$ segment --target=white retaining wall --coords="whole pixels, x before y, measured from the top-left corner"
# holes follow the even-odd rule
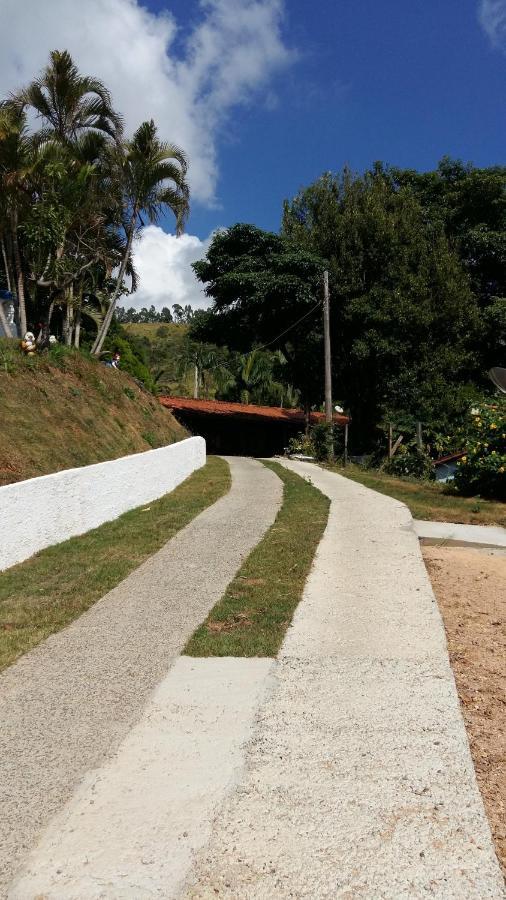
[[[173,490],[194,471],[204,465],[206,460],[206,444],[202,437],[192,437],[165,447],[93,465],[63,471],[0,487],[0,571],[25,559],[44,548],[85,532],[115,518],[129,510],[154,500]]]

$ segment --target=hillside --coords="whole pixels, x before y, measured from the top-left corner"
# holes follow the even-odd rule
[[[167,410],[162,408],[154,397],[142,389],[125,373],[109,369],[95,361],[59,345],[47,354],[38,358],[23,358],[14,342],[0,339],[0,485],[68,468],[95,463],[169,444],[188,435]]]
[[[122,325],[123,330],[127,333],[130,340],[134,340],[142,354],[152,376],[155,380],[159,392],[185,396],[192,396],[193,386],[193,368],[188,366],[186,373],[181,365],[181,358],[187,338],[189,329],[187,324],[163,323],[129,323]]]

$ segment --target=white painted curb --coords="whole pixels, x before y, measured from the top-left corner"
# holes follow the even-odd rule
[[[129,510],[158,498],[174,489],[194,471],[204,465],[206,460],[206,445],[203,437],[192,437],[165,447],[93,465],[71,469],[0,487],[0,571],[26,559],[42,549],[81,534],[119,516]]]

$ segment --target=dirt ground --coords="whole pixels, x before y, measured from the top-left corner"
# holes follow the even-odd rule
[[[423,546],[423,554],[444,621],[452,666],[456,681],[478,780],[490,823],[499,859],[506,876],[506,553],[499,550],[483,550],[443,546]]]

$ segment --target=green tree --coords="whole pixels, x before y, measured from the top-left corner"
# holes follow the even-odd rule
[[[9,290],[14,290],[17,295],[21,333],[25,333],[27,328],[25,274],[19,237],[20,218],[29,204],[30,197],[29,186],[30,173],[34,162],[34,146],[28,134],[26,115],[23,110],[15,109],[11,104],[3,103],[0,107],[0,231],[2,246],[2,258],[4,263],[6,282]]]
[[[441,415],[453,415],[459,407],[459,390],[473,372],[474,360],[470,351],[472,337],[478,326],[476,304],[458,257],[449,244],[442,223],[429,220],[410,187],[396,187],[380,167],[360,178],[345,170],[340,176],[327,174],[299,193],[284,209],[282,234],[295,246],[319,253],[328,260],[331,285],[332,330],[334,353],[334,390],[351,410],[355,442],[367,446],[374,438],[376,425],[385,417],[430,421]]]
[[[111,178],[114,190],[118,193],[120,205],[120,219],[126,238],[125,250],[119,269],[109,307],[92,349],[92,353],[99,355],[110,326],[118,298],[124,290],[124,278],[130,261],[134,236],[143,223],[142,214],[152,223],[158,221],[160,215],[168,210],[172,211],[176,218],[176,230],[180,235],[189,209],[189,189],[186,179],[188,163],[184,152],[174,145],[159,140],[155,123],[151,120],[142,124],[134,134],[133,139],[111,149]]]
[[[106,191],[98,189],[99,170],[103,168],[104,149],[110,136],[117,140],[121,132],[121,120],[112,107],[110,95],[100,80],[80,75],[68,52],[53,51],[48,65],[41,76],[2,104],[0,117],[4,124],[10,120],[11,128],[1,128],[0,138],[3,174],[0,207],[9,211],[10,233],[2,243],[2,254],[8,280],[14,281],[18,300],[21,331],[27,328],[27,303],[36,317],[41,318],[41,304],[46,310],[45,316],[49,321],[55,303],[66,303],[64,331],[67,344],[72,342],[71,322],[75,311],[80,315],[85,273],[100,262],[106,265],[116,262],[106,250],[114,247],[106,226]],[[34,111],[41,126],[39,130],[28,133],[27,114]]]
[[[435,171],[424,173],[396,168],[385,169],[385,176],[391,178],[395,188],[409,187],[431,219],[441,222],[447,236],[456,247],[480,311],[481,327],[476,336],[479,370],[484,371],[503,360],[506,337],[506,166],[480,168],[444,157]]]
[[[109,135],[115,139],[120,139],[123,125],[121,116],[114,110],[110,93],[101,81],[91,76],[84,76],[79,72],[68,51],[51,51],[50,62],[41,75],[25,88],[13,95],[12,102],[20,109],[30,108],[41,119],[43,126],[38,136],[40,141],[55,138],[62,143],[74,143],[82,133],[92,129]]]
[[[286,360],[286,380],[300,391],[306,405],[321,402],[323,387],[321,316],[316,308],[321,298],[321,278],[324,265],[319,256],[290,245],[276,234],[266,232],[249,224],[238,224],[215,235],[205,259],[192,264],[197,276],[206,286],[206,294],[213,299],[212,311],[200,311],[191,322],[191,332],[194,339],[225,345],[241,353],[249,352],[252,347],[268,344],[271,350],[280,349]]]

